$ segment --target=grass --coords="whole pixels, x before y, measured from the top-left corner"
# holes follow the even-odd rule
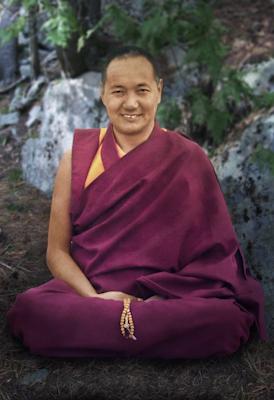
[[[10,182],[17,183],[21,181],[22,179],[22,173],[21,169],[17,168],[15,168],[11,169],[8,173],[8,179]]]

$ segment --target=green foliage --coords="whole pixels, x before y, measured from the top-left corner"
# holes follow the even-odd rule
[[[252,99],[255,107],[257,109],[266,108],[266,109],[270,108],[274,106],[274,92],[270,92],[272,93],[264,93],[260,95],[256,96]]]
[[[244,82],[240,73],[224,66],[224,58],[227,53],[228,49],[221,41],[225,29],[215,17],[211,6],[204,1],[200,1],[194,6],[185,6],[182,1],[170,0],[163,0],[160,8],[158,2],[151,0],[145,2],[143,19],[133,18],[115,4],[111,4],[107,9],[104,16],[93,29],[88,32],[89,36],[98,30],[106,26],[116,35],[117,39],[126,44],[136,44],[148,50],[155,55],[160,55],[164,47],[180,45],[186,47],[186,55],[184,62],[196,64],[200,71],[208,76],[208,84],[204,87],[194,87],[189,93],[186,100],[192,115],[193,131],[203,128],[216,146],[223,140],[225,134],[232,125],[235,117],[231,112],[231,106],[237,106],[240,102],[248,100],[250,104],[253,95],[251,89]],[[179,108],[175,103],[170,102],[159,107],[158,117],[164,125],[172,127],[180,125]],[[268,99],[263,99],[265,105]]]
[[[139,32],[139,30],[134,20],[134,19],[127,15],[124,11],[114,4],[108,6],[106,13],[107,18],[107,22],[113,21],[114,27],[116,32],[119,39],[123,39],[125,37],[130,37],[134,40],[136,40],[138,36]]]
[[[265,169],[263,168],[268,168],[272,175],[274,176],[274,152],[270,150],[265,148],[261,145],[258,145],[252,156],[251,160],[256,163],[261,170]]]
[[[0,46],[4,46],[3,45],[8,42],[15,37],[17,37],[19,33],[23,30],[24,26],[25,26],[26,20],[25,16],[20,16],[13,22],[14,23],[8,27],[10,28],[1,29],[0,32]]]
[[[29,129],[28,132],[28,138],[36,139],[39,138],[39,132],[35,130]]]
[[[8,136],[4,135],[0,135],[0,146],[4,146],[2,147],[6,146],[6,145],[8,142]]]
[[[204,72],[208,75],[208,85],[205,87],[196,87],[191,90],[188,95],[189,107],[192,114],[193,127],[205,127],[206,130],[214,145],[219,145],[223,140],[226,133],[235,120],[235,116],[231,112],[232,107],[238,106],[241,102],[246,101],[250,102],[253,97],[253,93],[249,86],[245,83],[240,72],[229,68],[224,65],[224,58],[227,53],[228,48],[222,44],[221,38],[225,30],[214,17],[212,10],[207,4],[200,2],[198,8],[194,11],[189,23],[189,28],[186,32],[187,41],[189,48],[186,59],[189,62],[196,62],[200,70]]]
[[[226,129],[231,122],[232,117],[225,109],[223,100],[219,104],[209,101],[208,97],[204,94],[200,88],[194,88],[189,95],[190,97],[192,116],[192,121],[194,125],[201,126],[207,126],[207,129],[211,132],[211,136],[215,144],[219,144],[222,139],[224,130]]]
[[[187,108],[191,111],[192,119],[192,135],[200,131],[206,132],[208,138],[216,145],[220,143],[237,118],[231,111],[242,102],[254,108],[267,108],[274,105],[274,93],[254,96],[252,91],[244,81],[241,73],[224,66],[224,59],[229,49],[221,42],[225,29],[214,16],[212,6],[204,0],[200,0],[194,5],[185,5],[181,0],[161,0],[161,8],[157,0],[144,0],[144,14],[138,18],[131,16],[114,2],[107,7],[103,16],[95,25],[84,31],[77,19],[68,0],[21,0],[21,4],[27,13],[34,9],[39,12],[47,11],[48,19],[42,26],[50,43],[63,47],[67,46],[72,33],[78,33],[78,52],[84,47],[87,39],[99,31],[107,28],[109,34],[114,35],[122,44],[134,44],[144,48],[160,58],[164,48],[175,46],[183,47],[186,51],[186,56],[181,62],[194,63],[198,69],[207,79],[207,83],[191,90],[186,98]],[[177,104],[171,101],[166,102],[159,107],[158,116],[164,125],[172,128],[180,124],[180,110]],[[27,16],[19,16],[9,28],[0,30],[0,42],[4,43],[17,35],[24,27],[27,21]],[[16,0],[10,0],[11,4]]]
[[[72,8],[67,0],[58,0],[58,5],[51,1],[47,0],[21,0],[21,3],[27,15],[18,16],[10,26],[0,31],[0,44],[2,45],[18,35],[24,28],[27,22],[27,16],[31,11],[35,10],[35,12],[47,12],[49,18],[46,22],[42,24],[41,29],[45,31],[47,40],[52,44],[62,47],[66,47],[71,36],[75,32],[79,29],[79,26],[75,15]],[[10,0],[9,4],[13,4],[16,0]]]
[[[210,133],[212,140],[215,145],[219,145],[222,141],[225,133],[232,124],[234,117],[230,110],[230,105],[237,105],[245,99],[253,98],[252,89],[244,82],[240,73],[234,70],[223,67],[220,71],[220,77],[217,85],[213,86],[213,91],[210,97],[203,92],[203,88],[199,87],[193,88],[189,93],[188,98],[192,114],[192,120],[195,126],[205,126]]]
[[[88,30],[79,37],[78,42],[78,52],[84,47],[86,40],[92,36],[96,32],[105,26],[109,25],[113,25],[113,28],[117,37],[122,40],[124,37],[128,37],[134,40],[138,40],[139,33],[139,29],[134,19],[127,15],[121,8],[114,4],[112,4],[106,7],[106,11],[104,15],[98,22],[95,26]]]
[[[37,0],[23,0],[22,3],[25,9],[29,9],[29,8],[37,6]]]
[[[50,12],[50,16],[49,20],[42,25],[42,29],[46,31],[48,40],[51,44],[56,45],[62,47],[66,47],[69,40],[73,32],[78,31],[78,23],[75,15],[71,7],[65,0],[59,2],[59,7],[47,8]]]
[[[167,128],[168,129],[173,129],[177,128],[180,124],[181,120],[181,111],[177,103],[174,99],[168,99],[170,100],[165,100],[159,105],[157,113],[157,118],[159,121],[160,125]]]
[[[5,106],[0,107],[0,114],[5,114],[9,112],[9,106],[7,105],[3,105]]]
[[[22,180],[22,173],[21,169],[15,168],[11,170],[10,170],[8,174],[8,180],[11,182],[16,183]]]
[[[7,206],[6,204],[6,209],[10,212],[19,213],[23,212],[27,212],[28,210],[28,209],[27,205],[14,202],[10,202]]]
[[[181,34],[180,29],[182,25],[179,19],[182,12],[178,16],[178,9],[183,10],[180,2],[174,1],[169,2],[165,0],[160,8],[156,1],[146,1],[145,5],[146,13],[145,18],[141,21],[128,15],[125,11],[115,4],[111,4],[107,6],[103,17],[95,26],[80,37],[78,45],[79,50],[84,44],[86,39],[102,28],[107,26],[119,40],[126,44],[133,44],[147,49],[153,54],[159,54],[164,46],[177,43]],[[174,22],[176,18],[177,23]],[[173,3],[173,9],[171,6]]]
[[[196,62],[198,65],[206,68],[214,84],[217,84],[220,77],[223,63],[223,57],[227,54],[228,48],[222,44],[220,39],[225,31],[225,29],[214,16],[212,8],[207,4],[200,0],[197,7],[188,12],[184,33],[184,38],[189,48],[187,53],[186,60],[188,62]]]

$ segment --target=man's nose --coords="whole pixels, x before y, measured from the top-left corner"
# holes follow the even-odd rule
[[[137,96],[133,93],[128,93],[124,101],[124,107],[128,109],[134,109],[138,107],[138,101]]]

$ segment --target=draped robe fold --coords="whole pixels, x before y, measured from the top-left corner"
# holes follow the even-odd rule
[[[256,327],[260,337],[266,339],[263,308],[264,302],[261,286],[252,276],[243,255],[229,216],[223,195],[212,165],[200,146],[184,136],[174,132],[163,130],[156,124],[149,138],[124,156],[120,158],[110,123],[100,148],[103,170],[90,184],[85,185],[92,161],[98,152],[100,129],[76,130],[74,136],[72,162],[71,221],[72,226],[71,255],[88,278],[98,293],[116,290],[146,299],[156,294],[165,298],[147,302],[131,301],[131,310],[134,322],[136,341],[127,339],[121,335],[119,323],[123,305],[121,301],[80,296],[64,282],[56,278],[18,295],[15,303],[8,313],[8,320],[11,331],[35,354],[60,357],[79,356],[132,356],[160,358],[195,358],[227,355],[234,352],[249,339],[250,327]]]

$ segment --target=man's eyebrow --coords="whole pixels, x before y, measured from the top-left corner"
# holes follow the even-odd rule
[[[120,85],[113,85],[112,84],[111,89],[118,88],[124,88],[124,86]]]
[[[149,84],[144,82],[145,83],[140,83],[136,86],[140,87],[143,86],[149,86],[147,87],[151,86]]]
[[[124,89],[125,87],[125,86],[117,84],[113,84],[115,85],[111,85],[110,88],[111,90],[116,89]],[[137,83],[136,87],[150,87],[149,83],[143,82],[138,84]]]

